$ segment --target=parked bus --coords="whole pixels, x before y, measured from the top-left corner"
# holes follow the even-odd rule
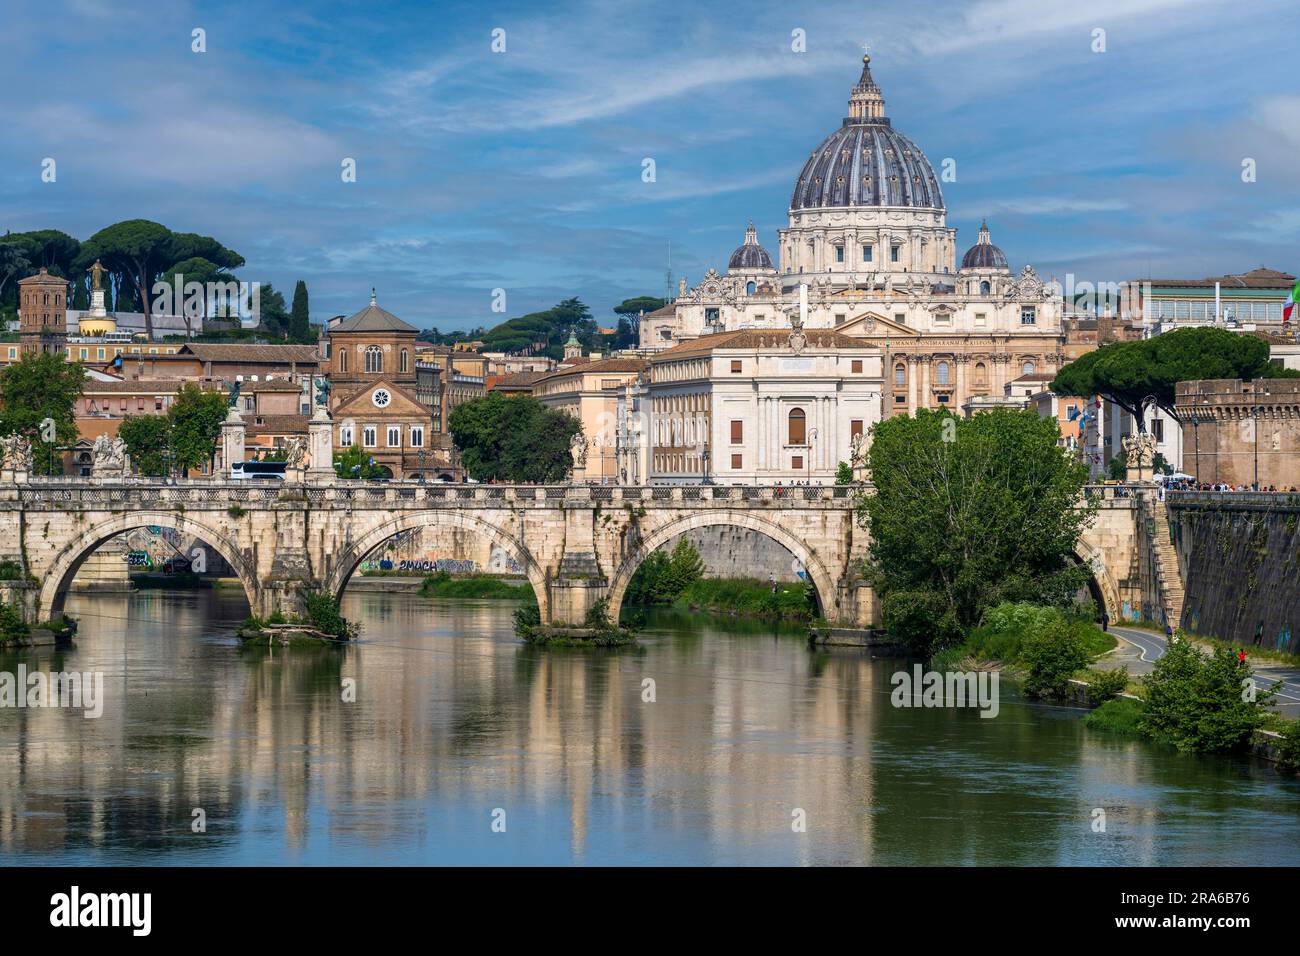
[[[282,461],[248,461],[246,462],[234,462],[231,466],[231,478],[235,480],[285,480],[286,463]]]

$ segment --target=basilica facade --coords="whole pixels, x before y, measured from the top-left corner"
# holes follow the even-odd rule
[[[812,153],[795,180],[785,229],[779,231],[775,265],[751,224],[723,274],[711,268],[693,287],[682,278],[674,303],[641,318],[640,348],[657,353],[703,336],[746,330],[830,329],[878,352],[884,375],[881,416],[943,406],[964,414],[1002,402],[1016,380],[1053,375],[1066,360],[1061,301],[1028,265],[1015,274],[985,225],[957,264],[957,230],[948,226],[939,177],[921,149],[892,126],[864,55],[862,73],[849,98],[847,118]]]

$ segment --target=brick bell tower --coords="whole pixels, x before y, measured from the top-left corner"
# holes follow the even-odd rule
[[[44,353],[66,354],[67,328],[66,312],[68,283],[66,279],[50,274],[43,266],[38,273],[19,281],[20,319],[20,352],[22,356]]]

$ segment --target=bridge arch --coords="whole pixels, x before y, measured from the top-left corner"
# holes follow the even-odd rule
[[[672,520],[656,529],[641,541],[636,550],[625,559],[615,573],[608,591],[608,616],[611,621],[618,621],[627,587],[639,566],[651,554],[679,535],[699,528],[723,526],[738,527],[764,535],[782,546],[802,563],[816,589],[823,615],[833,620],[838,618],[838,594],[835,579],[818,556],[801,540],[774,522],[749,512],[728,510],[697,512]]]
[[[431,526],[460,529],[486,537],[495,546],[500,546],[513,555],[523,568],[533,589],[543,621],[549,620],[549,595],[546,578],[538,563],[520,538],[487,519],[455,510],[430,510],[404,513],[364,533],[339,555],[327,578],[326,588],[340,600],[349,580],[366,556],[384,542],[401,533]]]
[[[1118,621],[1120,617],[1121,605],[1118,588],[1106,565],[1105,558],[1100,550],[1081,539],[1076,546],[1075,553],[1080,562],[1092,572],[1092,579],[1096,588],[1095,597],[1099,598],[1100,610],[1106,612],[1112,621]]]
[[[62,615],[68,589],[79,570],[91,553],[111,538],[132,530],[153,526],[167,527],[198,539],[215,550],[233,569],[243,588],[252,613],[258,613],[259,585],[251,563],[221,528],[213,527],[185,513],[170,511],[131,511],[96,523],[79,534],[61,549],[49,566],[41,589],[39,614],[43,618],[53,618]]]

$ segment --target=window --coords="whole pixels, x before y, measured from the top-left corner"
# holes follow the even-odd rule
[[[388,426],[387,431],[387,443],[388,447],[401,447],[400,426]]]
[[[851,373],[862,373],[863,369],[863,360],[859,359],[853,359],[851,362]]]
[[[873,247],[869,244],[864,244],[862,247],[862,262],[873,262]]]
[[[730,423],[730,442],[733,444],[743,444],[743,421],[739,420],[732,420]]]
[[[906,369],[904,364],[900,363],[895,365],[894,374],[894,381],[896,386],[902,386],[906,384]]]
[[[368,448],[375,447],[377,443],[377,428],[373,425],[367,425],[363,427],[363,446]]]
[[[893,245],[890,249],[890,261],[896,263],[900,261],[901,246]]]
[[[806,441],[806,415],[803,409],[797,408],[791,410],[788,416],[788,445],[804,445]]]
[[[987,387],[988,382],[987,375],[987,369],[984,363],[976,363],[974,370],[974,383],[976,387]]]
[[[1157,442],[1164,442],[1163,427],[1163,420],[1159,418],[1155,418],[1151,423],[1153,436]]]
[[[981,328],[986,326],[987,322],[987,318],[986,313],[981,312],[979,313],[975,313],[974,322],[975,327]]]
[[[836,313],[835,316],[834,322],[836,326],[842,325],[846,319],[846,315],[843,313]]]
[[[804,462],[802,456],[792,456],[792,470],[802,470]]]
[[[746,283],[746,294],[753,296],[756,292],[756,283],[752,280]]]
[[[844,247],[841,245],[835,245],[835,261],[840,263],[844,262]]]
[[[742,372],[742,364],[741,360],[731,360],[730,367],[731,373],[736,374]]]
[[[851,420],[850,437],[855,437],[863,434],[864,428],[864,421],[859,419]]]
[[[1021,325],[1032,325],[1036,324],[1036,307],[1032,306],[1023,306],[1021,310]]]
[[[905,324],[906,317],[906,313],[894,313],[894,319],[897,323],[901,324]]]
[[[408,372],[408,349],[402,349],[400,352],[400,365],[399,367],[401,372]]]
[[[341,373],[346,373],[348,370],[348,354],[346,350],[341,349],[339,353],[339,369]]]
[[[340,427],[340,445],[343,447],[349,447],[353,445],[354,439],[352,426],[345,425]]]
[[[88,357],[88,349],[81,347],[79,356],[81,360],[86,360]]]
[[[717,324],[720,320],[720,310],[717,308],[705,308],[705,320],[706,324]]]
[[[364,355],[365,369],[366,373],[381,373],[383,370],[383,356],[382,349],[378,346],[370,346],[365,349]]]
[[[743,456],[740,454],[731,454],[731,469],[740,470],[743,466]]]
[[[981,295],[986,296],[990,294],[991,288],[990,282],[986,280],[980,282],[979,291]]]
[[[950,384],[950,366],[948,362],[944,361],[940,361],[937,365],[936,370],[936,383],[940,385],[946,385]]]
[[[1022,365],[1022,375],[1031,375],[1035,373],[1035,364],[1031,361],[1025,361]]]

